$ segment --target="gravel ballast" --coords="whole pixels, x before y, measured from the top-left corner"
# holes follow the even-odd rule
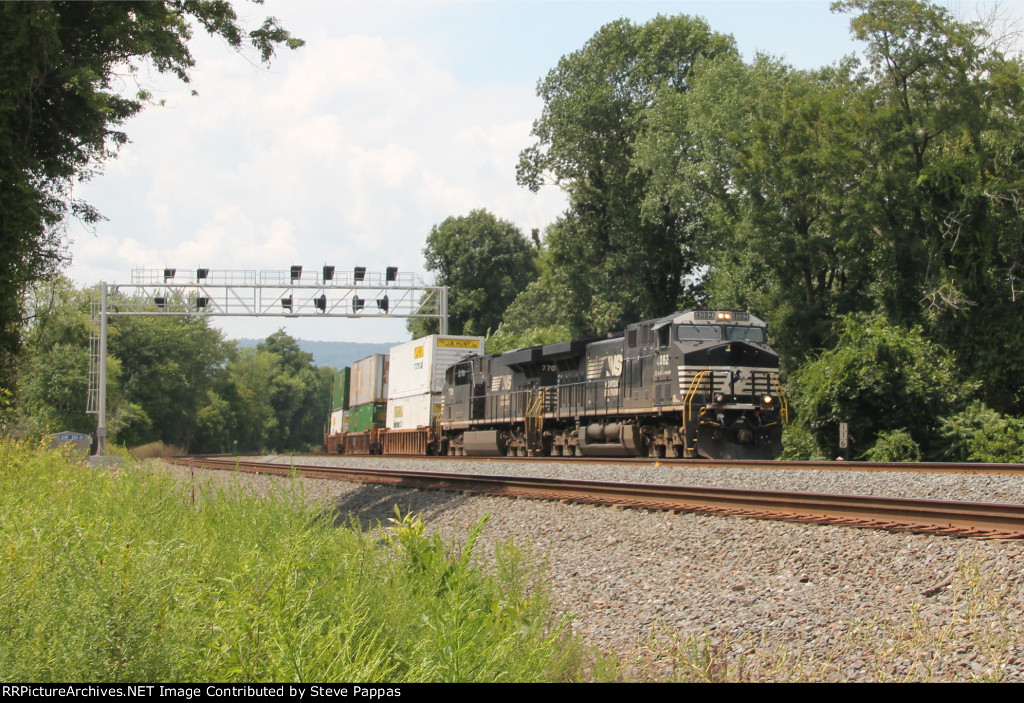
[[[623,663],[630,676],[643,679],[681,675],[733,680],[945,681],[991,679],[1024,682],[1024,542],[973,540],[740,518],[652,512],[400,489],[319,479],[302,479],[309,498],[369,525],[393,517],[395,506],[420,513],[433,528],[461,542],[470,526],[490,514],[480,545],[484,551],[509,538],[546,561],[553,595],[559,611],[573,616],[573,630]],[[617,466],[539,462],[422,462],[408,459],[302,456],[293,463],[493,474],[514,474],[793,491],[1024,503],[1022,480],[1015,477],[924,474]],[[195,473],[217,483],[240,481],[253,490],[264,491],[281,478],[199,470]],[[290,465],[291,456],[265,458]]]

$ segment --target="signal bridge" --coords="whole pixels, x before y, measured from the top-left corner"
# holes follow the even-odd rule
[[[448,287],[419,284],[412,273],[399,273],[397,267],[387,267],[383,273],[367,271],[365,266],[341,271],[330,265],[311,271],[293,265],[288,270],[277,271],[189,269],[133,269],[129,284],[100,283],[92,307],[93,330],[90,339],[90,362],[87,413],[97,414],[97,455],[105,455],[106,421],[106,350],[108,317],[124,315],[179,316],[371,318],[437,318],[441,334],[448,334]]]

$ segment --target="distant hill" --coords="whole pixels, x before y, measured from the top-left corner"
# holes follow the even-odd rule
[[[402,342],[372,343],[333,342],[303,340],[299,339],[298,343],[301,349],[313,355],[315,366],[327,366],[338,369],[350,366],[356,361],[375,353],[388,353],[392,347]],[[240,348],[254,347],[266,340],[262,339],[243,338],[236,340]]]

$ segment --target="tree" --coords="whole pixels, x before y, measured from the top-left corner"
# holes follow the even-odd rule
[[[151,100],[145,89],[128,96],[118,90],[125,70],[134,75],[145,62],[188,83],[194,60],[188,48],[193,21],[237,50],[247,45],[253,47],[266,64],[281,43],[295,49],[302,44],[271,18],[246,33],[229,3],[222,0],[165,0],[161,2],[0,2],[0,123],[0,386],[9,385],[14,353],[19,349],[19,326],[23,319],[21,297],[27,284],[57,271],[64,260],[62,225],[69,214],[94,223],[102,216],[87,204],[73,197],[74,182],[90,178],[128,139],[119,128]]]
[[[130,447],[158,440],[190,451],[195,440],[201,411],[212,399],[209,393],[223,373],[235,343],[224,341],[222,331],[209,327],[206,317],[134,316],[114,316],[108,327],[108,352],[120,361],[122,391],[127,400],[143,410],[117,433],[117,440]]]
[[[66,430],[88,431],[96,423],[85,413],[88,381],[89,295],[85,292],[75,290],[68,280],[59,278],[34,285],[28,290],[25,299],[29,322],[25,331],[24,353],[18,358],[14,432],[19,435]],[[111,388],[116,388],[117,371]],[[116,398],[116,390],[111,395]]]
[[[65,430],[92,431],[96,419],[86,414],[89,374],[90,305],[92,298],[90,290],[77,290],[70,281],[60,276],[30,285],[25,297],[28,322],[24,331],[24,344],[17,360],[15,396],[9,429],[16,437]],[[108,428],[112,437],[126,425],[148,424],[148,418],[141,407],[125,398],[122,391],[120,358],[108,353],[107,375]]]
[[[333,369],[319,369],[313,365],[313,355],[299,349],[298,341],[279,329],[256,347],[257,352],[272,355],[274,365],[270,382],[265,390],[275,417],[274,430],[269,437],[269,446],[279,451],[297,450],[306,451],[322,444],[324,419],[329,406]]]
[[[954,351],[968,374],[980,382],[983,400],[998,411],[1020,413],[1024,408],[1024,360],[1003,351],[1024,345],[1024,312],[1018,303],[1018,272],[1024,269],[1024,230],[1022,222],[1024,127],[1019,118],[1024,101],[1024,74],[1019,59],[1006,59],[981,23],[957,21],[945,7],[919,2],[894,3],[860,0],[837,4],[840,10],[857,12],[850,24],[855,35],[867,43],[865,76],[869,83],[862,106],[868,167],[857,177],[865,223],[878,238],[876,266],[880,272],[874,290],[880,308],[901,324],[922,324],[929,337]]]
[[[694,72],[688,92],[663,91],[657,95],[637,150],[636,163],[652,172],[646,202],[673,210],[678,218],[698,223],[695,246],[708,266],[704,291],[714,306],[750,309],[762,314],[772,329],[787,332],[775,342],[785,360],[796,361],[824,343],[835,319],[848,312],[872,309],[867,292],[875,274],[871,267],[873,242],[852,194],[864,165],[855,115],[850,109],[861,87],[849,78],[849,64],[815,71],[798,71],[771,57],[759,54],[749,66],[730,54],[702,62]]]
[[[892,440],[894,430],[905,430],[914,443],[932,458],[939,454],[938,430],[941,418],[962,408],[974,390],[974,384],[962,380],[948,351],[926,339],[920,326],[910,329],[897,326],[880,317],[848,316],[841,320],[838,344],[803,366],[791,376],[789,387],[790,404],[797,414],[798,424],[810,431],[819,452],[834,459],[837,445],[839,423],[848,421],[854,442],[853,453],[858,456],[870,449],[880,437]]]
[[[945,449],[942,459],[949,461],[968,461],[992,463],[1024,463],[1024,419],[1004,415],[993,410],[980,401],[976,401],[963,410],[942,420],[941,433]]]
[[[498,218],[484,209],[477,209],[462,217],[450,217],[432,228],[423,251],[426,269],[435,273],[435,285],[449,287],[449,332],[453,334],[482,335],[498,328],[505,310],[515,298],[537,275],[536,250],[513,223]],[[416,337],[438,332],[436,321],[412,319],[408,327]]]
[[[659,16],[640,27],[624,19],[602,26],[582,49],[563,57],[536,89],[544,104],[543,112],[532,128],[538,142],[522,152],[517,174],[519,183],[535,191],[548,182],[562,187],[569,196],[570,208],[546,240],[554,263],[572,295],[565,303],[583,311],[588,332],[597,333],[622,328],[625,323],[670,312],[693,298],[686,284],[697,263],[692,247],[692,223],[679,217],[679,212],[652,206],[642,211],[648,184],[648,172],[633,161],[636,142],[645,127],[648,109],[657,91],[688,91],[693,66],[702,58],[736,53],[731,38],[712,32],[703,20],[684,16],[670,17]]]
[[[330,367],[314,367],[312,355],[300,349],[297,341],[281,329],[253,348],[237,349],[207,394],[198,416],[197,445],[200,451],[229,451],[235,448],[243,452],[276,451],[308,451],[320,446],[334,372]]]

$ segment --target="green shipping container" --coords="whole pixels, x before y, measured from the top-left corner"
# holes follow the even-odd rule
[[[370,403],[350,408],[348,431],[354,433],[363,432],[371,429],[384,427],[386,420],[386,403],[380,402]]]
[[[350,367],[347,367],[336,373],[332,386],[331,401],[331,409],[332,411],[349,409]]]

